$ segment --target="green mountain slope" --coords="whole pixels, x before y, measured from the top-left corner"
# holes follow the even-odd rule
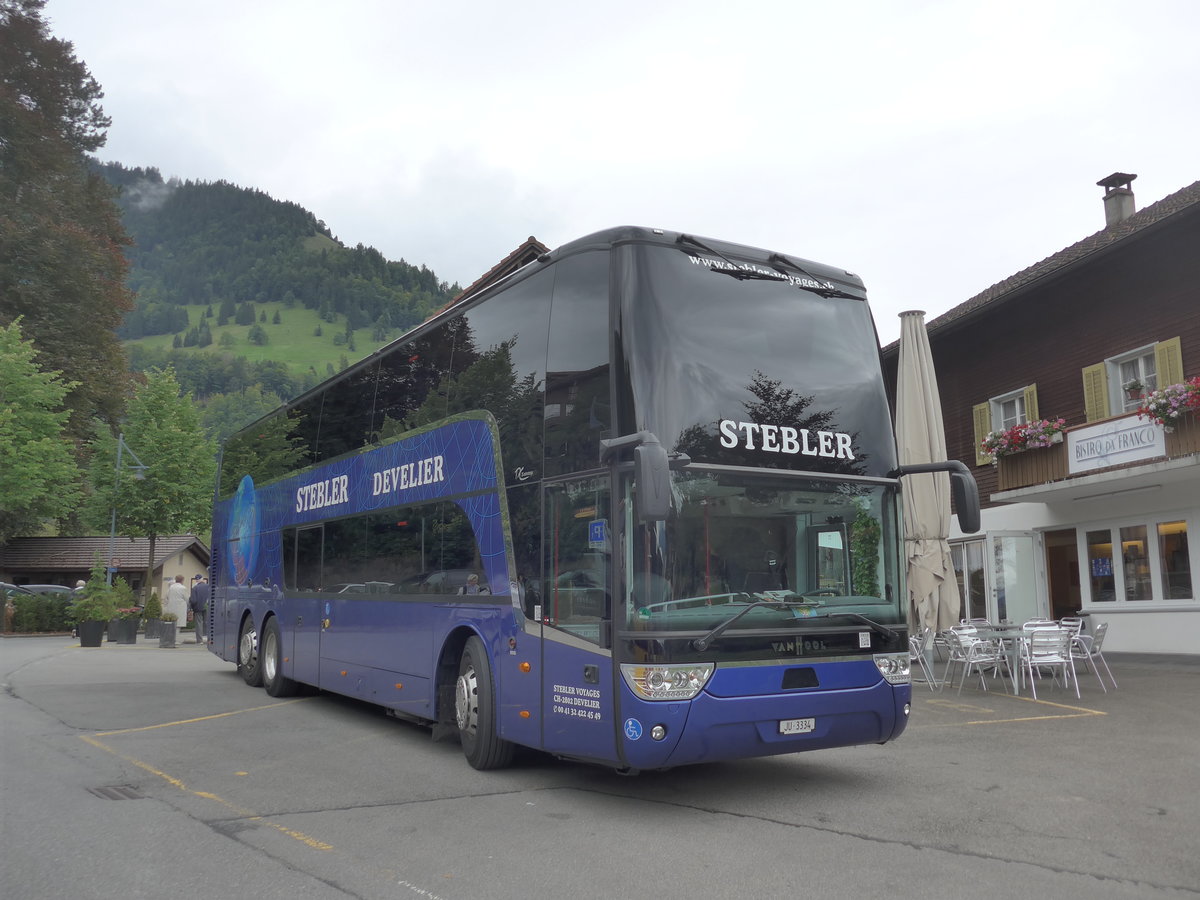
[[[200,399],[243,388],[247,379],[287,398],[361,357],[424,320],[458,293],[458,286],[440,282],[429,268],[385,259],[375,248],[342,246],[316,216],[296,204],[273,199],[263,192],[220,182],[164,181],[157,170],[99,164],[100,173],[119,188],[122,221],[134,244],[126,250],[130,262],[129,285],[136,293],[136,306],[119,330],[134,368],[174,363],[183,385]],[[213,375],[220,370],[239,373],[230,378]],[[187,358],[207,354],[218,358],[205,361]],[[269,378],[258,378],[265,365]]]

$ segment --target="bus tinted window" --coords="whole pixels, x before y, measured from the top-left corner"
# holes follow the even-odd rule
[[[267,484],[309,464],[312,458],[311,445],[306,442],[308,438],[315,436],[315,429],[305,424],[306,408],[281,410],[256,425],[241,432],[228,440],[223,451],[221,469],[220,496],[225,499],[233,495],[244,477],[249,476],[257,485]]]
[[[476,408],[490,409],[498,419],[505,475],[510,482],[534,478],[540,471],[547,331],[553,270],[543,270],[513,285],[495,300],[475,307],[466,312],[468,343],[455,354],[452,368],[456,393],[455,411]]]
[[[599,441],[609,435],[609,330],[608,252],[590,252],[567,258],[558,263],[550,328],[546,385],[545,436],[546,474],[553,475],[592,469],[599,465],[598,453]]]
[[[371,440],[373,423],[372,415],[376,392],[377,364],[372,364],[330,385],[324,394],[316,462],[320,462],[357,450],[368,444]]]
[[[283,537],[286,588],[298,590],[345,594],[450,594],[467,593],[468,584],[483,594],[490,590],[483,573],[479,545],[468,518],[459,503],[470,503],[470,499],[459,501],[440,501],[419,506],[395,508],[328,522],[316,527],[288,530]],[[294,565],[287,560],[294,547]]]

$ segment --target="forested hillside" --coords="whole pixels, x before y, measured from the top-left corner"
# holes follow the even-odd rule
[[[110,162],[97,166],[101,175],[120,190],[117,202],[132,245],[125,249],[130,265],[128,283],[136,302],[119,329],[134,371],[172,363],[182,386],[206,406],[224,395],[256,387],[266,394],[266,403],[289,398],[424,320],[458,293],[458,286],[445,284],[428,268],[385,259],[375,248],[341,246],[324,222],[295,203],[273,199],[263,192],[222,182],[210,183],[163,179],[157,169],[131,168]]]

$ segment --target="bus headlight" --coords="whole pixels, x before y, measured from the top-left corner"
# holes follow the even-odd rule
[[[621,664],[621,673],[626,683],[640,698],[653,701],[674,700],[689,700],[695,697],[709,680],[715,668],[713,664],[703,664],[651,666],[632,664]]]
[[[874,661],[881,674],[889,684],[906,684],[911,682],[910,671],[910,658],[908,653],[899,653],[895,654],[874,654]]]

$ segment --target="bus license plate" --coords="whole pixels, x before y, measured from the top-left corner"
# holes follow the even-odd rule
[[[815,718],[799,718],[797,719],[780,720],[779,725],[779,730],[781,734],[800,734],[812,732],[815,728]]]

